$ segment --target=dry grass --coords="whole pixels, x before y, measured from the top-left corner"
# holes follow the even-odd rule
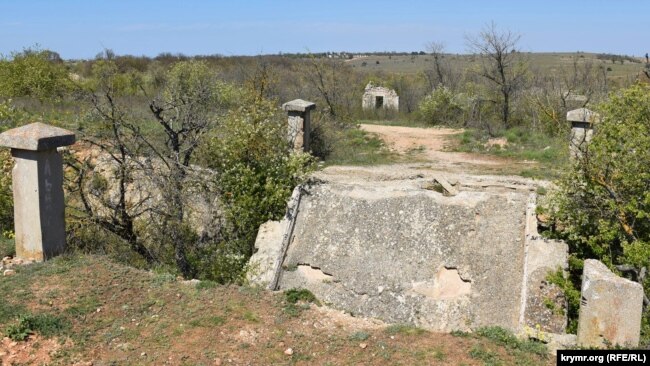
[[[66,365],[91,361],[96,365],[124,364],[161,365],[212,365],[216,364],[249,365],[387,365],[481,365],[485,354],[493,364],[550,364],[551,359],[534,353],[514,350],[486,337],[465,334],[453,335],[432,333],[406,326],[359,328],[359,320],[339,316],[333,317],[309,304],[302,303],[298,311],[287,312],[287,302],[284,295],[250,287],[227,287],[204,283],[196,287],[185,284],[168,275],[140,271],[110,262],[106,258],[81,256],[56,259],[50,262],[19,268],[15,276],[0,278],[3,300],[0,304],[0,331],[15,323],[19,314],[56,314],[70,324],[70,328],[56,338],[58,345],[45,355],[51,364]],[[24,361],[45,343],[41,336],[32,337],[14,346]],[[3,349],[3,342],[0,346],[0,354],[11,350]],[[293,349],[291,356],[284,352],[289,348]]]

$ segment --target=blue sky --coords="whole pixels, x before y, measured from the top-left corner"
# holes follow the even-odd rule
[[[420,51],[430,41],[443,42],[449,52],[466,53],[465,35],[475,34],[492,20],[502,29],[508,29],[521,34],[520,48],[525,51],[588,51],[643,55],[650,50],[648,35],[650,0],[520,0],[516,1],[496,0],[415,1],[401,0],[346,1],[234,0],[227,1],[189,0],[129,0],[0,0],[0,53],[5,55],[35,44],[58,52],[65,58],[90,58],[105,48],[113,49],[116,53],[154,56],[162,52],[191,54],[252,55],[283,52],[360,51]]]

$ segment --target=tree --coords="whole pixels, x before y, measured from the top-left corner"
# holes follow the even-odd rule
[[[0,60],[0,96],[7,97],[20,97],[27,96],[42,99],[60,98],[71,88],[71,84],[66,67],[58,54],[48,50],[36,49],[26,49],[22,52],[16,53],[12,53],[11,59]]]
[[[196,274],[189,263],[185,242],[187,238],[183,236],[183,224],[186,219],[186,201],[183,196],[186,192],[187,178],[193,156],[204,134],[212,127],[216,127],[219,115],[218,111],[227,104],[227,87],[218,83],[215,76],[204,61],[183,61],[176,64],[168,73],[166,82],[161,93],[151,101],[149,107],[156,120],[162,128],[166,138],[165,149],[157,153],[168,170],[164,178],[158,180],[167,207],[164,213],[167,217],[161,231],[166,234],[162,237],[169,239],[174,249],[174,257],[177,267],[185,277],[191,277]]]
[[[88,126],[90,134],[82,140],[100,151],[95,158],[91,154],[69,164],[77,172],[73,179],[74,192],[79,198],[77,212],[82,213],[76,219],[82,225],[86,222],[97,224],[104,230],[122,239],[149,264],[166,263],[170,252],[176,269],[185,277],[194,277],[198,272],[189,259],[191,253],[199,244],[200,239],[192,231],[188,206],[193,197],[208,194],[202,190],[213,177],[190,165],[206,131],[217,125],[223,109],[229,100],[231,88],[218,82],[205,63],[196,61],[182,61],[173,66],[165,75],[162,89],[148,105],[154,119],[148,118],[149,128],[160,126],[151,133],[142,132],[142,125],[129,109],[122,106],[121,101],[128,85],[112,59],[98,61],[93,68],[97,82],[88,94],[92,112],[101,123],[92,123]],[[108,162],[101,162],[104,157],[108,158]],[[101,171],[110,172],[102,176]]]
[[[318,105],[322,105],[332,119],[336,119],[340,120],[350,116],[355,106],[360,106],[361,94],[355,93],[358,89],[356,84],[358,76],[342,61],[323,58],[317,58],[313,56],[306,63],[305,76],[309,85],[315,89],[313,93]]]
[[[507,129],[511,126],[510,120],[511,110],[511,100],[514,94],[524,81],[527,73],[526,63],[522,59],[516,48],[521,36],[510,31],[499,32],[494,22],[487,26],[475,37],[466,37],[467,43],[471,51],[480,55],[480,65],[477,71],[479,75],[497,88],[501,99],[493,101],[500,106],[501,120]]]
[[[550,74],[538,72],[533,79],[533,83],[536,87],[526,93],[528,98],[537,113],[537,118],[542,122],[542,126],[547,133],[554,135],[566,133],[569,126],[566,122],[566,113],[570,110],[577,108],[585,107],[589,104],[595,104],[606,98],[608,88],[606,70],[603,65],[596,65],[590,60],[585,60],[576,56],[570,66],[566,66]]]
[[[431,89],[432,90],[439,85],[446,85],[443,70],[444,66],[443,65],[444,50],[445,48],[443,43],[434,41],[427,44],[426,48],[430,55],[431,54],[434,60],[433,70],[428,70],[425,73],[429,82]]]
[[[610,96],[610,100],[601,105],[599,109],[602,119],[596,126],[593,138],[582,156],[559,183],[557,193],[554,197],[551,212],[554,218],[557,235],[569,243],[574,281],[578,286],[582,259],[596,258],[630,278],[641,283],[647,291],[650,281],[646,273],[650,267],[650,86],[638,84]],[[650,335],[650,317],[647,311],[649,303],[647,296],[644,301],[646,308],[643,325],[643,333],[646,340]]]
[[[91,150],[97,148],[99,155],[108,157],[108,161],[102,162],[90,155],[67,159],[67,164],[74,173],[70,179],[68,191],[73,194],[78,205],[72,205],[70,216],[73,227],[79,230],[84,227],[95,226],[121,239],[136,253],[150,265],[160,261],[146,245],[136,226],[136,222],[153,209],[148,203],[151,196],[145,194],[135,199],[129,196],[129,184],[135,180],[136,171],[143,171],[147,169],[137,157],[145,154],[144,150],[149,144],[135,124],[130,121],[127,111],[119,105],[118,100],[125,88],[124,80],[117,71],[117,67],[112,60],[99,60],[93,67],[93,73],[98,83],[86,95],[91,106],[92,113],[101,123],[94,121],[81,135],[81,142],[89,145]],[[107,178],[95,170],[100,163],[106,164],[103,169],[113,172]],[[113,184],[108,183],[109,178]]]

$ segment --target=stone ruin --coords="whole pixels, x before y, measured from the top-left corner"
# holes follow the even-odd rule
[[[381,86],[375,86],[371,83],[368,83],[362,98],[362,106],[364,110],[378,110],[376,109],[392,110],[396,111],[399,110],[399,97],[395,91]]]
[[[281,221],[270,221],[260,227],[256,243],[257,251],[251,259],[253,270],[248,278],[273,290],[308,288],[324,303],[354,315],[376,318],[392,323],[414,325],[435,331],[469,331],[484,326],[501,326],[517,333],[552,341],[551,348],[565,348],[576,343],[593,344],[585,335],[597,333],[600,343],[604,337],[615,343],[635,345],[638,341],[641,310],[638,300],[630,308],[636,315],[626,322],[606,308],[613,306],[612,294],[624,300],[632,291],[635,299],[643,293],[629,281],[613,275],[604,281],[619,289],[616,293],[598,291],[588,309],[601,323],[600,329],[590,330],[582,326],[584,337],[564,334],[567,323],[567,301],[561,289],[547,281],[549,272],[566,271],[568,264],[568,246],[563,242],[543,239],[537,231],[536,190],[539,183],[524,178],[456,175],[428,170],[395,168],[388,173],[380,168],[330,167],[314,175],[309,183],[294,190],[285,218]],[[611,329],[605,336],[597,331]],[[608,324],[621,324],[615,330]]]
[[[369,168],[369,177],[350,181],[346,174],[331,174],[326,170],[316,174],[312,183],[299,188],[294,193],[291,212],[283,222],[269,222],[260,228],[256,245],[259,249],[251,261],[258,266],[254,282],[268,284],[272,289],[309,288],[321,301],[354,314],[377,318],[394,323],[408,323],[438,331],[468,330],[487,325],[497,325],[514,330],[541,324],[543,331],[561,333],[566,325],[566,317],[543,306],[547,297],[560,309],[566,308],[565,300],[560,291],[544,281],[547,272],[566,268],[568,248],[564,243],[539,239],[536,226],[534,186],[524,179],[481,178],[422,173],[413,177],[380,177]],[[443,185],[453,186],[450,194]]]

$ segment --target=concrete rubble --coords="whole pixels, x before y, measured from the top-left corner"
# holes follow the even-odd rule
[[[589,259],[584,262],[583,279],[581,293],[581,302],[577,337],[578,345],[585,347],[604,347],[610,345],[618,345],[624,347],[638,347],[640,333],[643,298],[643,289],[641,284],[620,277],[613,273],[602,263],[596,260]]]

